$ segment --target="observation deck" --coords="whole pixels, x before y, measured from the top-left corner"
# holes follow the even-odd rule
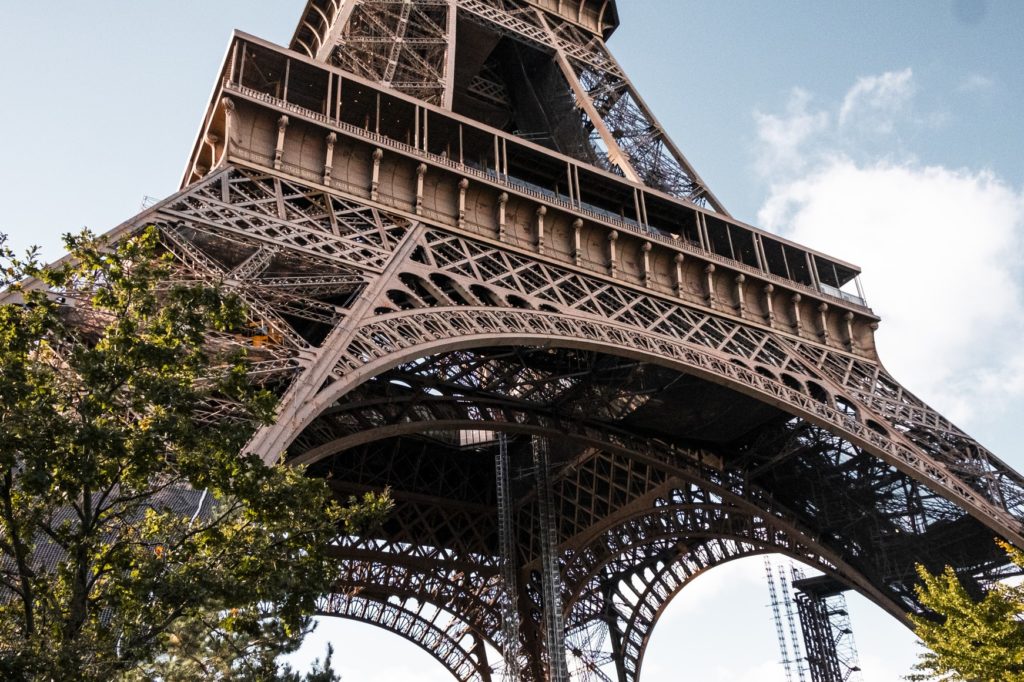
[[[807,248],[700,205],[559,152],[524,135],[496,128],[244,33],[235,32],[182,183],[186,187],[226,160],[290,175],[449,226],[481,235],[661,293],[683,297],[694,303],[859,354],[874,355],[873,331],[878,321],[863,297],[856,266]]]

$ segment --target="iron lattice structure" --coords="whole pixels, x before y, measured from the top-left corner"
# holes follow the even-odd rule
[[[664,132],[604,44],[618,20],[611,0],[310,0],[289,49],[236,32],[178,193],[153,205],[109,234],[114,239],[154,224],[176,262],[175,278],[231,287],[250,305],[253,336],[220,340],[249,345],[251,378],[281,397],[277,422],[255,434],[250,447],[269,461],[282,457],[328,479],[339,496],[391,487],[397,509],[378,534],[338,537],[333,547],[345,568],[320,611],[385,628],[425,648],[459,680],[555,678],[636,681],[653,627],[670,600],[698,573],[738,557],[776,551],[810,566],[901,619],[916,611],[914,564],[953,566],[978,593],[1006,569],[992,535],[1023,545],[1024,479],[903,387],[880,364],[873,339],[878,319],[855,290],[856,267],[733,220]],[[227,401],[204,406],[198,418],[218,421],[236,408]]]
[[[798,609],[806,647],[806,661],[811,682],[862,682],[858,657],[842,585],[826,576],[806,578],[800,569],[792,568],[792,584],[796,592],[795,601]]]

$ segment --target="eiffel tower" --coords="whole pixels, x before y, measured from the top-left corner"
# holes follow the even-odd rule
[[[281,458],[327,479],[340,498],[389,487],[397,504],[393,516],[371,537],[339,535],[333,547],[345,568],[320,612],[377,625],[420,645],[460,680],[638,680],[649,636],[667,604],[695,575],[736,558],[776,551],[816,569],[835,590],[854,589],[903,622],[918,610],[914,565],[953,566],[975,595],[1008,571],[993,535],[1024,547],[1024,478],[895,381],[880,363],[873,337],[879,321],[862,296],[857,267],[735,220],[678,150],[605,45],[619,23],[615,0],[309,0],[288,48],[235,32],[179,190],[108,233],[115,239],[154,224],[175,261],[175,277],[233,288],[250,306],[250,378],[280,396],[278,420],[255,434],[249,446],[269,463]],[[236,408],[228,403],[203,407],[198,418],[217,421]]]

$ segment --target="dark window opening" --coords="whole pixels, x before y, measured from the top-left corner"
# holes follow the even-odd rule
[[[736,259],[734,253],[732,244],[726,223],[714,218],[708,217],[706,221],[710,250],[714,253],[732,259]]]

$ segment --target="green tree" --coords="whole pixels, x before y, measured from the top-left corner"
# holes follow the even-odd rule
[[[997,584],[979,601],[973,600],[950,566],[938,574],[933,574],[920,565],[917,569],[922,582],[916,589],[921,603],[938,617],[911,616],[917,634],[929,650],[920,655],[909,680],[931,680],[983,682],[1024,682],[1024,585]],[[999,540],[1000,545],[1015,565],[1024,570],[1024,553]]]
[[[167,679],[188,679],[185,660],[195,664],[193,679],[301,679],[291,671],[277,669],[274,658],[299,646],[318,596],[327,591],[339,567],[326,550],[341,525],[357,531],[389,512],[387,496],[370,496],[343,506],[336,504],[326,484],[285,465],[268,467],[252,455],[239,453],[256,426],[271,419],[274,397],[246,382],[244,353],[234,335],[245,328],[246,313],[238,298],[215,286],[176,284],[168,277],[173,263],[158,254],[158,233],[151,229],[111,246],[87,233],[65,237],[70,256],[55,267],[41,268],[34,253],[16,259],[0,237],[0,286],[22,300],[0,306],[0,678],[14,680],[110,680],[162,675]],[[310,679],[335,679],[328,660]],[[196,416],[217,406],[230,408],[205,421]],[[28,277],[38,286],[21,286]]]

